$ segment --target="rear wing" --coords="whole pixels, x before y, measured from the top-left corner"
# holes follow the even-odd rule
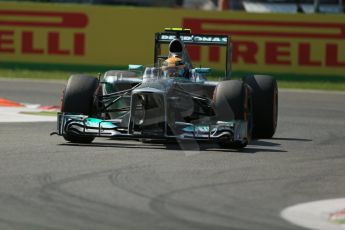
[[[162,43],[169,43],[173,40],[177,38],[180,38],[185,44],[202,45],[208,45],[223,46],[227,46],[230,39],[229,36],[219,35],[205,35],[195,34],[177,35],[169,33],[156,33],[156,38],[157,42]]]
[[[172,40],[176,39],[180,39],[184,44],[189,45],[212,46],[222,46],[226,48],[226,53],[225,58],[226,62],[225,71],[225,79],[230,79],[231,75],[232,49],[230,36],[222,35],[215,35],[195,34],[191,34],[191,30],[184,30],[186,29],[178,31],[174,30],[166,30],[166,32],[161,33],[159,32],[155,34],[155,40],[154,63],[158,68],[159,59],[167,57],[165,56],[161,56],[161,44],[169,44]]]

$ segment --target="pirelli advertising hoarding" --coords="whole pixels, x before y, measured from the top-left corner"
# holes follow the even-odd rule
[[[345,75],[345,15],[250,14],[239,12],[226,12],[152,8],[133,8],[80,5],[13,3],[0,3],[0,63],[21,63],[41,65],[46,64],[100,66],[125,66],[129,64],[141,64],[148,65],[153,63],[154,33],[161,31],[166,27],[181,27],[190,28],[195,34],[215,34],[232,36],[233,70],[238,71],[266,73],[288,73],[318,75]],[[190,47],[191,57],[195,64],[224,70],[224,64],[225,51],[217,47]]]

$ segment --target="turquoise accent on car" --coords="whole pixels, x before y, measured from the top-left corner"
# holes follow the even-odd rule
[[[204,74],[209,73],[211,72],[211,68],[194,68],[195,72],[200,74]]]
[[[92,127],[96,127],[97,129],[101,124],[101,128],[116,128],[117,126],[110,122],[105,121],[100,119],[94,118],[87,118],[86,121],[86,126]]]
[[[183,131],[188,132],[197,132],[208,133],[209,131],[209,126],[207,125],[208,126],[204,125],[198,125],[194,126],[190,125],[191,126],[188,126],[182,129]]]
[[[142,65],[133,64],[129,64],[128,66],[128,70],[132,70],[143,71],[144,70],[144,66]]]

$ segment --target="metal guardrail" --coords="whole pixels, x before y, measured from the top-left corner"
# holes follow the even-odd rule
[[[122,5],[143,6],[155,6],[170,7],[175,5],[176,0],[166,0],[162,1],[158,0],[0,0],[1,1],[9,1],[13,2],[17,1],[38,2],[67,3],[78,3],[97,4],[101,4],[118,5]]]
[[[345,0],[233,0],[231,10],[244,10],[250,12],[288,12],[293,13],[297,12],[308,13],[317,13],[321,12],[332,13],[338,13],[345,12]],[[197,4],[198,0],[126,0],[0,0],[0,2],[3,1],[16,2],[14,1],[39,2],[70,3],[104,4],[113,5],[147,6],[166,7],[182,6],[186,6],[190,3]],[[210,3],[216,5],[220,3],[220,0],[210,0]],[[205,4],[205,0],[200,0],[200,5]]]
[[[263,12],[261,13],[269,12],[273,12],[294,13],[298,12],[303,13],[320,13],[318,12],[327,13],[339,13],[344,12],[344,0],[326,0],[328,1],[320,0],[244,0],[242,1],[244,9],[248,12]]]

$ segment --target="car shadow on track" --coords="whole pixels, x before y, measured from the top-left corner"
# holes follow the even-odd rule
[[[90,144],[64,143],[58,145],[63,146],[72,146],[85,147],[116,148],[139,149],[151,149],[185,151],[201,151],[206,152],[210,151],[215,152],[233,152],[253,154],[258,152],[262,152],[283,153],[288,151],[279,149],[280,145],[279,143],[269,141],[270,139],[264,140],[254,140],[246,147],[242,149],[232,149],[222,148],[216,143],[210,143],[200,142],[202,143],[194,142],[168,142],[170,143],[162,142],[147,142],[143,143],[138,141],[131,141],[127,143],[123,141],[120,142],[118,141],[109,140],[109,142],[98,142],[96,141]]]
[[[290,141],[305,142],[309,142],[314,141],[310,139],[298,138],[285,138],[273,137],[272,140],[285,141]]]

